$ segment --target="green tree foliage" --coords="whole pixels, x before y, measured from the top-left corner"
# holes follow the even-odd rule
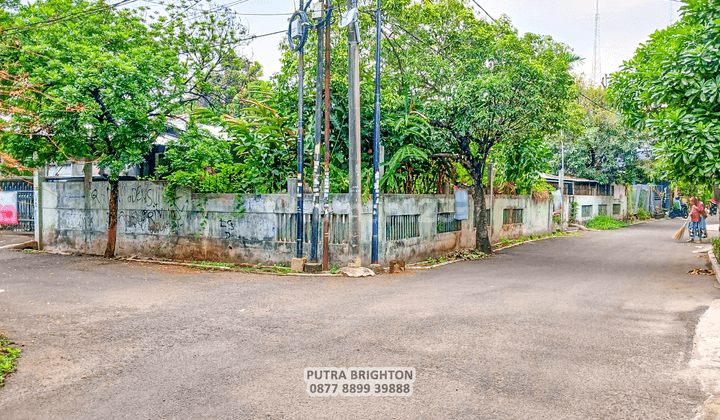
[[[625,63],[620,71],[612,75],[610,86],[614,101],[625,115],[627,123],[636,128],[648,127],[658,140],[658,154],[662,162],[660,168],[670,179],[689,180],[699,183],[716,182],[720,171],[720,73],[720,50],[717,42],[720,37],[720,0],[685,0],[680,20],[666,29],[657,31],[650,36],[650,40],[638,48],[633,58]]]
[[[125,168],[142,162],[154,139],[165,130],[167,117],[183,110],[191,103],[206,97],[206,84],[216,72],[218,65],[239,42],[238,33],[226,18],[209,13],[190,19],[184,13],[183,5],[170,6],[165,15],[153,22],[146,22],[135,12],[112,7],[103,2],[88,2],[84,0],[45,0],[5,11],[0,38],[0,64],[4,77],[0,82],[0,111],[11,116],[0,135],[0,149],[18,159],[24,166],[39,167],[46,162],[93,161],[103,168],[110,181],[110,208],[106,257],[113,257],[117,222],[118,177]]]
[[[425,178],[458,180],[463,171],[457,171],[457,163],[463,164],[470,172],[474,189],[476,226],[485,225],[483,176],[488,155],[496,144],[522,142],[532,138],[542,138],[558,129],[566,117],[563,109],[574,97],[573,80],[569,73],[571,63],[575,60],[566,47],[549,38],[531,34],[520,36],[506,18],[494,24],[480,20],[461,0],[428,0],[417,2],[406,0],[386,0],[384,4],[382,90],[382,139],[389,160],[383,185],[395,192],[439,192],[441,183],[425,182]],[[343,171],[347,168],[347,55],[345,31],[333,29],[332,103],[332,153],[334,166]],[[372,138],[374,15],[360,13],[360,26],[363,31],[360,54],[361,138],[364,155],[363,167],[370,167]],[[297,121],[297,54],[288,50],[283,58],[283,69],[273,80],[282,100],[280,106],[282,115],[290,115],[293,122]],[[313,101],[315,42],[312,35],[307,43],[305,121],[312,121]],[[486,252],[490,247],[486,230],[478,229],[477,246]],[[412,127],[402,122],[410,115],[423,116],[426,122],[412,121]],[[416,150],[422,150],[427,157],[418,154]]]
[[[591,86],[578,79],[578,88],[583,94],[577,101],[576,105],[579,112],[574,113],[575,119],[563,137],[565,148],[565,170],[568,175],[594,180],[604,183],[633,184],[647,179],[651,171],[653,140],[647,130],[634,128],[624,125],[622,119],[608,103],[604,89]],[[560,168],[560,137],[554,137],[550,140],[552,147],[550,162],[554,170]]]
[[[441,129],[442,143],[458,156],[458,160],[466,163],[473,180],[475,226],[485,226],[485,187],[483,182],[488,156],[493,148],[504,143],[517,144],[532,138],[543,138],[561,127],[567,115],[565,109],[575,96],[570,68],[576,59],[566,47],[546,37],[528,33],[521,37],[505,16],[493,24],[479,19],[462,1],[450,0],[437,1],[427,0],[422,2],[391,2],[389,19],[396,43],[402,46],[402,54],[398,59],[405,68],[396,72],[413,89],[422,112],[430,117],[432,126]],[[483,251],[490,251],[490,243],[486,229],[477,228],[476,246]]]
[[[551,162],[553,158],[553,150],[550,143],[545,139],[528,138],[513,142],[501,143],[496,146],[492,157],[495,167],[495,185],[512,184],[517,194],[529,194],[533,192],[533,186],[540,185],[540,173],[551,171]]]
[[[414,103],[409,79],[403,79],[402,73],[408,71],[404,68],[397,70],[397,50],[387,23],[382,44],[383,66],[381,72],[381,139],[387,160],[384,191],[391,193],[436,193],[442,191],[441,184],[447,179],[453,182],[455,173],[451,160],[435,155],[450,150],[437,140],[428,123],[428,118],[417,111],[421,106]],[[331,77],[331,125],[330,142],[331,192],[347,192],[348,152],[348,87],[347,28],[340,28],[335,23],[331,27],[332,56]],[[373,126],[374,98],[374,60],[375,36],[374,15],[367,13],[359,13],[361,31],[360,56],[361,154],[363,170],[363,195],[368,197],[372,182]],[[281,71],[272,78],[273,88],[278,94],[277,106],[280,114],[288,117],[291,124],[296,127],[298,97],[297,90],[298,54],[281,45],[284,50]],[[305,45],[305,75],[304,118],[307,130],[305,151],[307,162],[311,161],[314,127],[317,33],[312,30]],[[391,168],[388,161],[405,145],[413,145],[426,152],[428,159],[413,159],[408,156],[402,165]],[[383,8],[391,6],[391,2],[385,2]]]
[[[249,99],[241,99],[245,105],[236,117],[225,115],[218,117],[209,109],[198,109],[192,114],[200,120],[222,127],[223,131],[220,136],[213,136],[208,131],[192,126],[176,141],[170,142],[166,149],[166,158],[168,165],[160,170],[161,177],[169,181],[168,193],[172,196],[177,188],[182,187],[191,189],[197,192],[218,193],[249,193],[256,194],[275,193],[285,188],[287,178],[295,160],[295,140],[296,130],[288,125],[287,118],[279,115],[272,106],[273,93],[265,90],[266,98],[265,103]]]

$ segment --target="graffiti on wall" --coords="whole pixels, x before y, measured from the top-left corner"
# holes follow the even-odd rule
[[[0,224],[13,225],[18,225],[17,196],[16,190],[11,192],[0,192]]]

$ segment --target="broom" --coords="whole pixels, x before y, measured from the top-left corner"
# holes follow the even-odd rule
[[[674,239],[678,240],[680,239],[684,236],[685,230],[687,226],[690,219],[690,214],[689,214],[683,225],[681,227],[673,236]]]

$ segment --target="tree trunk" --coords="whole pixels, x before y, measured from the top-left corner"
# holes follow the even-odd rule
[[[108,222],[108,240],[106,249],[104,255],[105,258],[114,258],[115,254],[115,250],[117,230],[118,201],[119,193],[119,180],[112,181],[111,179],[110,184],[109,213]]]
[[[481,251],[487,253],[492,252],[490,241],[486,224],[485,185],[484,187],[482,179],[473,179],[474,225],[476,229],[476,248]]]

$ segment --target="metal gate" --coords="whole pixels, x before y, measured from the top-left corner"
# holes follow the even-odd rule
[[[34,232],[34,195],[32,177],[27,179],[23,178],[0,180],[0,191],[17,191],[17,195],[18,225],[0,225],[0,230],[19,230],[25,232]]]

